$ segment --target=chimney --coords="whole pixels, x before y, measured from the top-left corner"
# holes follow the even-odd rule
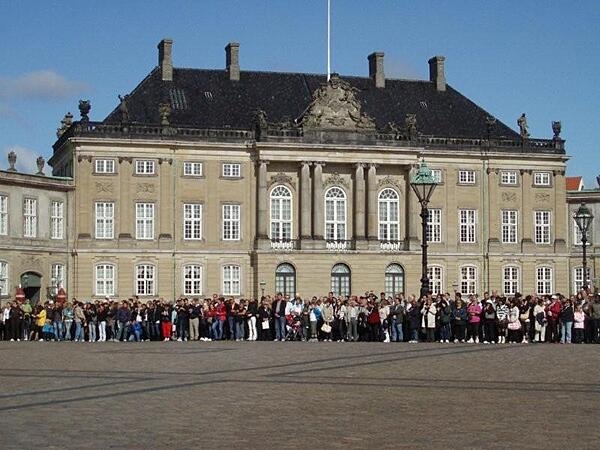
[[[374,52],[368,56],[369,66],[369,76],[374,80],[376,88],[385,88],[385,78],[383,61],[384,59],[384,52]]]
[[[226,69],[229,75],[229,79],[233,81],[239,81],[240,77],[239,54],[239,43],[234,42],[230,42],[225,48],[226,54]]]
[[[172,81],[173,79],[172,49],[173,40],[166,38],[159,43],[157,47],[159,51],[158,56],[158,64],[161,71],[163,81]]]
[[[430,77],[430,81],[435,83],[436,89],[438,91],[446,91],[446,83],[444,67],[445,56],[433,56],[429,61]]]

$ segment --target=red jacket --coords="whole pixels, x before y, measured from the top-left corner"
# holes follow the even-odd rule
[[[226,320],[227,316],[226,305],[223,303],[221,303],[217,306],[216,311],[216,316],[218,319],[219,320]]]
[[[561,312],[562,306],[560,302],[559,301],[555,301],[550,304],[550,305],[546,307],[545,312],[546,310],[547,319],[550,321],[558,321]]]

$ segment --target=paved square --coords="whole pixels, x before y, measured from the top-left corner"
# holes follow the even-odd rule
[[[75,343],[1,342],[0,448],[372,448],[600,448],[600,427],[597,419],[600,396],[600,346],[427,344],[230,342],[144,343]]]

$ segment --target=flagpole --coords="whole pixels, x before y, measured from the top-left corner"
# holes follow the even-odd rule
[[[331,0],[328,0],[327,5],[328,6],[327,13],[327,81],[329,82],[330,78],[331,68],[331,48],[330,35],[331,29],[330,22]]]

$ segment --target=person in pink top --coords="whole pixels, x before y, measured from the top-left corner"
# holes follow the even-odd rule
[[[573,333],[574,331],[573,342],[576,343],[582,343],[584,340],[585,315],[581,305],[576,305],[574,314],[574,318]]]
[[[467,341],[470,343],[479,343],[479,327],[480,325],[482,308],[480,304],[477,299],[471,296],[469,306],[467,307],[469,326],[469,333],[470,339]]]

